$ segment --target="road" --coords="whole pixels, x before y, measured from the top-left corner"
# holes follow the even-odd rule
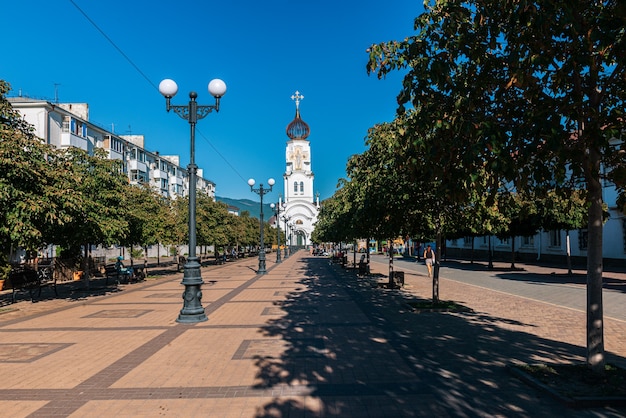
[[[511,271],[509,263],[496,265],[494,270],[487,270],[483,264],[472,264],[455,260],[442,262],[440,270],[440,277],[450,280],[547,303],[579,311],[586,312],[586,279],[584,271],[574,270],[573,275],[569,276],[566,269],[555,267],[544,267],[527,264],[516,264],[520,271]],[[604,276],[603,308],[605,318],[610,318],[626,322],[626,274],[617,272],[606,272]],[[394,262],[394,270],[408,271],[426,276],[427,272],[425,265],[411,260],[396,258]],[[373,255],[370,262],[382,265],[389,265],[388,257],[381,255]]]

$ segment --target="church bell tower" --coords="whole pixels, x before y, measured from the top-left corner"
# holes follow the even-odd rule
[[[320,203],[314,195],[313,183],[314,179],[311,163],[311,149],[309,139],[310,129],[307,123],[301,119],[299,106],[304,96],[297,90],[291,97],[296,106],[295,118],[287,125],[286,132],[289,139],[286,145],[286,169],[284,175],[284,192],[283,215],[291,226],[291,240],[290,245],[302,246],[311,244],[310,238],[316,221]]]

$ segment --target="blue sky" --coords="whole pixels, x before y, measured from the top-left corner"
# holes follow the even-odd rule
[[[232,1],[189,0],[167,1],[28,0],[4,2],[0,34],[4,41],[0,77],[12,85],[10,96],[22,95],[53,100],[56,93],[60,102],[87,102],[90,107],[90,120],[118,134],[144,134],[146,149],[167,155],[178,154],[184,167],[189,163],[189,123],[172,113],[165,112],[165,101],[156,88],[163,78],[175,79],[180,89],[172,104],[187,104],[191,90],[197,91],[199,104],[214,104],[206,86],[212,78],[222,78],[229,88],[221,103],[220,112],[211,114],[197,124],[196,162],[204,171],[204,177],[216,182],[218,196],[258,200],[258,195],[251,193],[246,179],[252,177],[265,184],[269,177],[276,178],[278,187],[266,199],[275,200],[282,191],[282,176],[285,170],[286,127],[295,117],[295,105],[290,97],[297,90],[305,96],[300,105],[301,117],[311,128],[312,167],[315,174],[314,188],[323,200],[333,195],[339,178],[344,177],[347,158],[365,150],[364,139],[370,126],[393,119],[401,80],[400,72],[382,80],[366,74],[367,48],[373,43],[403,38],[413,34],[413,19],[423,11],[422,2],[413,0],[359,1],[300,0]],[[102,29],[103,35],[89,20]]]

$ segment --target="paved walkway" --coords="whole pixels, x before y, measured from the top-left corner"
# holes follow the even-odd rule
[[[203,268],[203,302],[209,321],[189,326],[175,322],[181,307],[182,273],[170,273],[141,283],[123,286],[117,291],[82,297],[80,291],[35,303],[22,301],[13,306],[19,309],[0,315],[0,416],[15,417],[374,417],[475,417],[626,416],[626,410],[572,411],[508,375],[504,367],[512,361],[580,361],[584,355],[584,312],[443,278],[441,284],[441,297],[461,302],[475,310],[470,314],[412,313],[407,310],[406,297],[430,298],[430,282],[417,270],[406,274],[407,287],[403,292],[373,289],[370,280],[356,279],[355,274],[301,251],[276,265],[268,254],[268,275],[256,276],[256,259]],[[606,319],[607,348],[620,363],[626,360],[626,321]],[[384,263],[373,263],[373,273],[386,273]]]

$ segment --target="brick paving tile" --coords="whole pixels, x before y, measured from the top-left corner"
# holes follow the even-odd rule
[[[140,283],[84,291],[74,286],[62,289],[60,298],[47,297],[33,304],[22,296],[17,304],[1,306],[0,317],[0,416],[23,417],[155,417],[424,417],[491,416],[550,417],[555,415],[609,417],[625,415],[625,410],[600,409],[572,411],[508,375],[504,367],[513,360],[580,360],[584,354],[584,331],[570,325],[584,321],[584,312],[445,279],[441,280],[441,294],[472,307],[473,314],[413,314],[407,309],[406,298],[429,296],[430,284],[418,271],[406,273],[407,287],[401,292],[373,288],[368,280],[357,279],[353,272],[301,251],[276,264],[269,254],[266,275],[256,275],[257,259],[248,258],[218,266],[203,266],[203,305],[209,321],[194,324],[179,324],[175,321],[182,306],[182,274],[171,267],[160,268],[162,274]],[[624,339],[626,322],[606,319],[607,349],[620,361],[626,358]],[[372,263],[376,272],[384,274],[384,264]]]

